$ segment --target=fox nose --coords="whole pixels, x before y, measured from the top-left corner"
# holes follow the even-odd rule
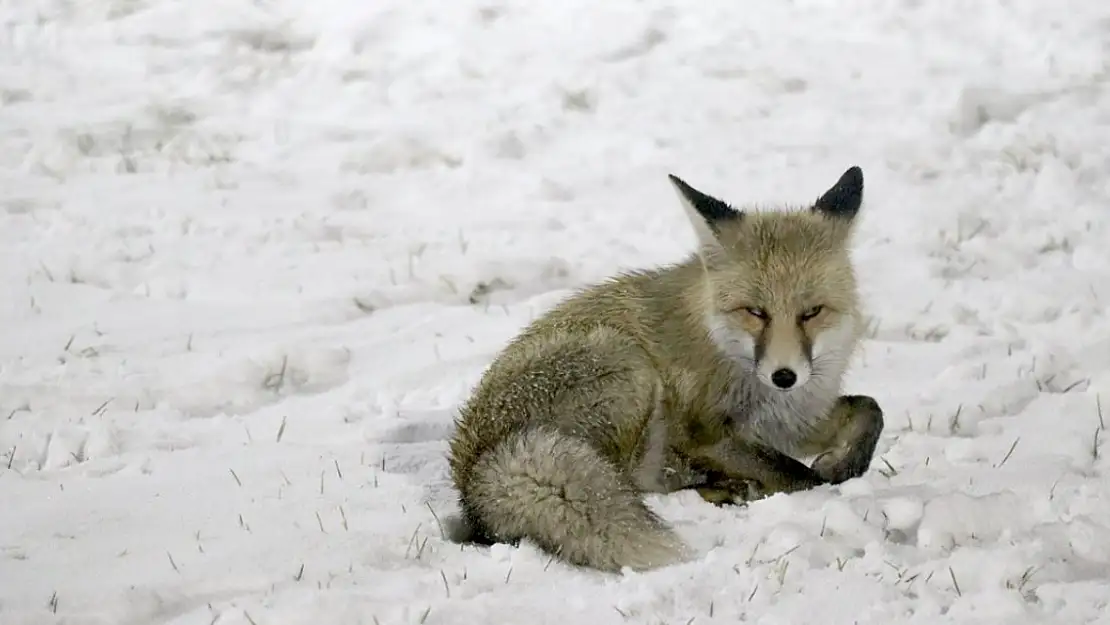
[[[774,371],[771,376],[772,383],[778,388],[783,390],[787,390],[793,387],[797,381],[797,374],[792,370],[788,368],[781,368]]]

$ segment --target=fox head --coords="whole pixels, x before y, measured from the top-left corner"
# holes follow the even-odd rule
[[[675,176],[669,176],[698,235],[698,252],[704,269],[703,312],[709,336],[720,351],[775,391],[790,392],[820,379],[838,384],[860,335],[857,286],[848,250],[854,222],[863,200],[863,174],[859,167],[851,167],[806,210],[743,211],[697,190]]]

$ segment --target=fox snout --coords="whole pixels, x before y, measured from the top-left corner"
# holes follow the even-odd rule
[[[788,391],[801,387],[810,379],[812,372],[812,349],[808,336],[793,324],[772,320],[767,323],[760,336],[756,337],[754,358],[756,366],[755,373],[762,383],[781,391]]]

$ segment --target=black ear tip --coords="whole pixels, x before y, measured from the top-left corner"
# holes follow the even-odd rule
[[[853,165],[844,172],[833,187],[826,191],[816,202],[814,209],[832,216],[851,219],[859,210],[861,206],[864,188],[863,170],[858,166]]]
[[[714,197],[699,191],[674,174],[668,174],[669,179],[678,192],[705,220],[711,224],[719,221],[738,217],[740,213],[734,210],[726,203]]]
[[[858,166],[853,165],[845,171],[841,178],[841,183],[856,187],[862,187],[864,182],[863,170]]]

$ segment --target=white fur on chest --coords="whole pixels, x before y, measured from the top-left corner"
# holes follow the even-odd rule
[[[801,441],[807,439],[828,414],[839,393],[839,380],[823,379],[812,379],[803,387],[787,393],[768,388],[751,374],[738,371],[737,377],[722,400],[722,409],[732,417],[740,433],[754,438],[785,453],[794,453]]]

